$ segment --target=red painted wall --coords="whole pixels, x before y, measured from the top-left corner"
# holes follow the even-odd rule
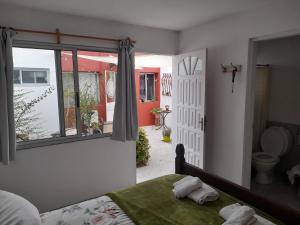
[[[141,126],[146,126],[153,125],[155,124],[155,120],[154,116],[150,111],[154,108],[159,108],[160,106],[160,68],[144,67],[141,69],[137,69],[135,70],[136,88],[137,101],[138,111],[138,125]],[[156,75],[155,80],[156,80],[155,84],[156,92],[155,91],[156,100],[151,102],[142,102],[140,99],[140,81],[139,77],[141,73],[145,73],[146,72],[151,73],[155,73]]]
[[[99,93],[100,101],[98,105],[96,107],[98,110],[98,114],[99,120],[107,121],[106,120],[106,112],[105,79],[105,70],[110,71],[116,71],[117,67],[110,64],[109,63],[101,62],[89,59],[78,57],[78,71],[81,72],[95,72],[98,74],[99,78],[100,94]],[[65,72],[72,72],[73,70],[73,61],[72,56],[69,51],[67,51],[62,53],[62,71]],[[100,56],[106,56],[113,55],[117,58],[117,54],[106,53],[96,52],[78,51],[77,55]]]
[[[150,113],[151,109],[160,107],[160,68],[143,67],[143,68],[135,70],[136,85],[136,89],[138,112],[138,126],[147,126],[155,124],[154,115]],[[106,95],[105,90],[105,70],[112,71],[116,71],[117,67],[111,64],[103,62],[96,61],[91,59],[85,59],[78,56],[78,72],[94,72],[98,73],[99,77],[100,93],[100,102],[97,106],[99,120],[103,120],[106,121],[106,106],[105,99]],[[156,100],[152,102],[141,102],[140,97],[140,82],[139,78],[140,74],[145,72],[152,73],[156,73]],[[72,56],[70,51],[66,51],[62,53],[62,72],[73,72],[73,63]],[[118,56],[115,54],[94,52],[78,51],[78,55],[99,56],[106,56],[111,55]],[[73,122],[69,122],[70,124]],[[74,119],[75,118],[69,118]]]

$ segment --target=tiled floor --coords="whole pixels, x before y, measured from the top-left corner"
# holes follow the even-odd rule
[[[156,131],[156,127],[150,126],[146,126],[148,127],[143,127],[148,135],[149,143],[151,147],[150,152],[150,159],[147,166],[137,168],[137,183],[144,182],[142,181],[149,180],[161,176],[174,173],[175,169],[175,150],[172,150],[172,144],[161,141],[162,137],[162,129]]]
[[[285,204],[293,208],[300,210],[300,196],[298,196],[298,189],[300,188],[299,184],[297,185],[292,185],[287,181],[289,180],[280,177],[276,177],[276,179],[272,184],[264,185],[255,183],[254,179],[252,179],[251,186],[251,190],[258,193],[264,195],[262,196],[268,197],[283,204]]]

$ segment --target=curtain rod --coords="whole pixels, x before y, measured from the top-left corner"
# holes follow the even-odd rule
[[[48,35],[52,35],[56,36],[57,39],[57,43],[60,44],[60,38],[61,36],[70,37],[80,38],[89,39],[100,40],[114,42],[118,42],[122,40],[120,39],[108,38],[104,37],[100,37],[84,35],[80,35],[67,33],[62,33],[58,30],[60,29],[56,29],[56,32],[43,31],[26,29],[21,29],[9,27],[6,27],[0,26],[0,28],[9,28],[17,32],[32,33]],[[136,40],[133,40],[128,37],[128,38],[132,43],[136,43]]]
[[[257,67],[270,67],[270,64],[256,64]]]

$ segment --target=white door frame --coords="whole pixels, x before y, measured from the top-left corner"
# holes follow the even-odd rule
[[[243,152],[244,150],[243,159],[242,184],[246,188],[250,189],[251,181],[251,174],[252,152],[252,144],[254,113],[254,106],[255,82],[256,61],[257,47],[257,42],[264,41],[281,38],[300,35],[300,30],[296,29],[298,30],[293,30],[257,37],[249,39],[248,52],[248,65],[247,74],[246,95],[245,110],[244,131],[244,135]]]

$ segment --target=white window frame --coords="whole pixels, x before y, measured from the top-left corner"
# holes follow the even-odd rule
[[[36,86],[49,86],[50,84],[50,69],[48,68],[31,68],[19,67],[15,67],[14,70],[18,70],[19,71],[20,79],[20,84],[14,83],[14,85],[23,86],[29,86],[27,87]],[[42,72],[46,72],[47,76],[47,83],[37,83],[36,81],[36,77],[34,77],[34,83],[23,83],[23,71],[27,71]]]
[[[17,143],[17,150],[21,150],[53,145],[93,139],[99,138],[110,137],[112,133],[96,134],[88,136],[82,136],[81,131],[80,111],[79,86],[78,56],[77,53],[79,51],[92,51],[97,52],[118,53],[118,48],[110,48],[100,47],[86,46],[63,44],[44,43],[28,41],[14,40],[13,47],[38,49],[53,50],[55,51],[56,72],[57,76],[57,88],[59,112],[60,136],[58,137],[53,137],[49,138],[26,141],[20,142]],[[66,136],[65,124],[64,115],[64,105],[63,86],[62,79],[61,56],[61,51],[72,51],[73,58],[74,90],[75,94],[76,112],[76,121],[77,135],[70,136]],[[21,85],[19,84],[13,84],[16,85]],[[100,96],[99,99],[100,102]]]
[[[142,72],[144,73],[140,73],[140,76],[145,76],[145,99],[146,97],[145,101],[142,101],[141,97],[140,96],[140,101],[144,103],[147,102],[152,102],[156,101],[156,81],[157,83],[156,78],[156,73],[147,72],[149,73]],[[148,75],[153,75],[154,80],[153,91],[154,98],[153,100],[149,100],[147,96],[148,87],[147,83],[148,85]],[[141,85],[140,86],[141,88]]]

